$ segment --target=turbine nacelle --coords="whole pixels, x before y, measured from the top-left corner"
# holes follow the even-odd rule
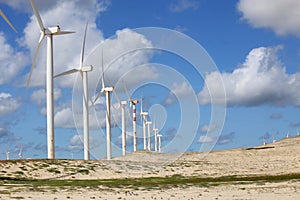
[[[121,105],[125,105],[129,102],[126,101],[121,101]]]
[[[112,87],[105,87],[101,89],[101,93],[108,92],[112,92],[114,88]]]
[[[45,35],[56,34],[60,34],[58,33],[62,31],[60,31],[60,26],[58,25],[54,27],[50,27],[44,30]]]
[[[85,72],[89,72],[93,70],[93,66],[92,65],[88,65],[90,66],[82,67],[80,70],[80,71]]]

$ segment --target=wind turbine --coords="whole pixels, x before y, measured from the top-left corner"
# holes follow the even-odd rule
[[[79,68],[72,69],[70,70],[54,76],[54,78],[79,72],[82,78],[83,90],[83,125],[84,145],[84,160],[90,160],[90,154],[89,149],[90,151],[89,142],[89,104],[88,97],[89,99],[88,88],[88,74],[86,74],[94,69],[91,65],[87,66],[83,66],[85,48],[85,44],[88,24],[86,24],[83,41],[81,55],[80,59]]]
[[[100,92],[95,99],[94,102],[95,103],[100,96],[104,93],[105,93],[106,97],[106,131],[107,149],[107,160],[110,160],[111,158],[111,153],[112,155],[111,148],[111,117],[110,113],[111,103],[110,99],[111,95],[111,91],[112,93],[114,89],[113,87],[105,87],[104,74],[103,57],[103,50],[102,53],[102,88]]]
[[[161,151],[162,147],[161,140],[162,135],[160,134],[157,135],[158,141],[158,152],[162,152],[162,149]]]
[[[121,109],[121,113],[122,127],[122,155],[125,156],[126,154],[126,124],[125,111],[125,107],[128,103],[129,102],[125,100],[121,101],[120,100],[115,90],[113,90],[113,93],[117,100],[120,105]],[[124,83],[125,88],[126,90],[126,87]]]
[[[151,128],[150,127],[152,123],[151,121],[147,121],[146,123],[148,127],[148,150],[151,151]]]
[[[10,160],[10,152],[8,151],[6,151],[6,160]]]
[[[0,10],[0,14],[1,16],[12,29],[17,33],[17,31],[10,21],[8,19],[1,9]]]
[[[137,133],[136,129],[137,131],[136,124],[136,106],[139,102],[139,100],[137,99],[131,98],[128,92],[128,90],[125,83],[123,83],[126,94],[128,98],[127,103],[128,101],[130,105],[130,109],[131,107],[133,112],[132,114],[133,126],[133,149],[134,147],[133,151],[136,152],[137,150]]]
[[[143,112],[143,108],[142,99],[141,100],[141,110],[140,114],[142,118],[143,122],[143,132],[144,146],[144,150],[148,149],[147,148],[146,129],[146,124],[147,120],[148,112]]]
[[[130,99],[130,107],[132,107],[133,111],[133,138],[134,152],[138,151],[137,150],[137,138],[136,123],[136,105],[140,102],[136,99]]]
[[[42,20],[33,0],[30,0],[31,5],[38,22],[40,29],[41,34],[37,48],[34,57],[27,82],[26,91],[28,88],[32,74],[41,45],[44,38],[47,37],[47,54],[46,77],[46,93],[47,115],[47,139],[48,155],[48,159],[55,159],[54,142],[54,98],[53,93],[54,95],[53,84],[53,36],[74,33],[74,32],[65,31],[61,31],[59,26],[45,28],[43,24]]]
[[[19,159],[22,160],[22,154],[23,146],[21,144],[20,150],[18,156],[19,154]]]
[[[159,151],[158,150],[158,146],[157,148],[158,144],[158,140],[157,142],[158,136],[158,131],[159,131],[156,127],[156,123],[155,122],[156,122],[154,118],[154,122],[153,128],[154,136],[155,143],[154,144],[155,152]]]

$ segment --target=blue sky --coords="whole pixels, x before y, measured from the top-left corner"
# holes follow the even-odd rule
[[[265,140],[271,143],[273,134],[277,140],[285,137],[288,131],[295,136],[300,125],[299,113],[300,97],[299,93],[300,85],[299,63],[300,49],[300,22],[298,14],[300,4],[298,0],[166,0],[162,1],[128,0],[121,1],[111,0],[45,1],[35,0],[45,26],[54,26],[58,24],[65,30],[77,31],[73,35],[56,37],[54,41],[54,50],[55,74],[78,66],[85,23],[89,22],[86,47],[86,64],[93,64],[96,72],[101,69],[97,54],[100,49],[105,49],[105,67],[121,53],[134,47],[140,48],[153,47],[153,41],[135,29],[145,27],[161,27],[181,32],[199,43],[206,51],[216,64],[218,71],[199,75],[190,63],[174,54],[162,51],[144,51],[128,54],[121,66],[118,61],[107,70],[107,84],[115,84],[126,76],[126,84],[132,96],[136,98],[144,98],[144,109],[151,113],[153,122],[155,116],[157,124],[163,135],[163,144],[172,146],[169,150],[173,149],[172,141],[180,129],[182,111],[179,103],[183,103],[187,110],[191,109],[191,125],[199,125],[189,137],[190,143],[186,151],[199,151],[202,145],[216,140],[215,150],[260,145]],[[0,17],[0,72],[0,159],[5,159],[5,151],[11,151],[11,158],[17,158],[19,149],[23,145],[24,157],[37,158],[45,158],[47,154],[46,149],[45,80],[45,43],[42,47],[27,95],[25,86],[28,74],[39,37],[38,25],[28,1],[0,0],[0,7],[17,29],[17,34]],[[80,102],[80,77],[73,75],[55,80],[55,119],[56,157],[61,158],[70,158],[72,153],[75,158],[82,159],[83,155],[81,140],[80,113],[82,108],[75,103]],[[105,155],[104,124],[104,99],[100,98],[91,114],[95,117],[91,123],[91,141],[93,158],[101,158]],[[211,100],[224,87],[226,94],[226,112],[224,127],[210,122],[213,106]],[[120,128],[113,128],[114,156],[120,155]],[[128,151],[132,150],[130,132],[132,128],[129,115],[131,111],[128,106]],[[97,87],[99,74],[91,74],[90,85]],[[120,124],[119,110],[113,108],[114,124]],[[119,98],[127,98],[123,86],[119,86],[118,94]],[[180,77],[172,76],[171,72],[179,72],[184,78],[179,80]],[[217,84],[215,76],[222,77],[223,85]],[[213,131],[220,131],[221,135],[217,140],[214,135]],[[169,85],[164,87],[159,84],[168,79]],[[118,101],[112,96],[114,107],[118,108]],[[194,110],[190,101],[199,109],[199,113]],[[91,98],[96,92],[91,88]],[[197,101],[190,94],[195,92]],[[147,63],[156,63],[162,65],[147,65]],[[211,88],[209,94],[206,85]],[[172,92],[178,95],[176,100]],[[199,114],[199,119],[192,116]],[[216,97],[215,104],[220,103]]]

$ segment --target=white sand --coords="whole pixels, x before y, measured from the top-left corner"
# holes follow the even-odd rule
[[[300,137],[296,137],[283,140],[275,144],[248,149],[237,149],[222,151],[217,151],[210,153],[205,157],[200,153],[185,153],[179,159],[174,162],[168,163],[179,155],[169,155],[145,152],[140,152],[131,154],[125,157],[115,158],[110,161],[81,161],[59,160],[55,161],[43,160],[0,161],[0,177],[20,177],[40,179],[99,179],[153,177],[161,177],[170,176],[176,174],[184,176],[211,177],[215,177],[237,175],[241,176],[258,175],[300,174]],[[3,184],[0,185],[0,199],[65,199],[201,199],[300,199],[300,180],[285,181],[287,182],[271,183],[233,184],[225,183],[218,186],[203,187],[182,185],[177,188],[167,188],[153,189],[141,188],[137,189],[127,188],[106,188],[102,187],[92,188],[84,188],[80,187],[74,188],[40,188],[40,191],[31,192],[30,188]]]

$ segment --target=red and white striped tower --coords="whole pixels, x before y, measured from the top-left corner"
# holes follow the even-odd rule
[[[136,123],[136,105],[140,102],[136,99],[132,99],[134,100],[130,100],[130,102],[133,108],[133,138],[134,152],[137,151],[137,138]]]

